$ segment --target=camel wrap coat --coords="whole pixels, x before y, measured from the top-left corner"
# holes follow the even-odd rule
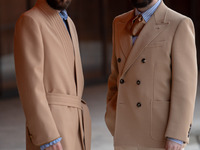
[[[64,138],[61,141],[64,150],[90,150],[91,132],[91,122],[89,112],[85,102],[82,100],[82,96],[84,84],[78,39],[75,27],[71,19],[67,18],[71,35],[68,31],[58,11],[51,8],[45,0],[38,0],[35,6],[30,10],[24,13],[16,23],[14,45],[14,51],[16,72],[17,82],[20,98],[25,112],[27,133],[27,150],[39,150],[41,145],[48,143],[60,137]]]
[[[191,19],[169,9],[162,1],[158,8],[144,27],[133,46],[132,41],[132,36],[127,28],[127,24],[134,16],[134,10],[116,17],[113,24],[113,53],[111,65],[111,73],[108,82],[107,109],[105,119],[107,126],[114,138],[114,144],[115,150],[159,150],[165,148],[166,137],[177,139],[187,143],[189,142],[189,134],[192,124],[197,85],[197,66],[194,28]]]

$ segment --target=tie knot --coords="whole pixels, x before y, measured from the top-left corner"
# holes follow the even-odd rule
[[[144,21],[144,19],[142,15],[140,14],[136,16],[135,16],[132,21],[133,25],[136,21],[138,23]]]
[[[62,19],[67,20],[68,16],[68,15],[66,10],[63,10],[59,13]]]
[[[131,35],[134,36],[138,36],[141,31],[146,23],[142,15],[141,14],[136,16],[131,20],[131,26],[130,24],[131,28]]]

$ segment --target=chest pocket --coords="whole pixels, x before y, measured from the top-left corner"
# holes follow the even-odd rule
[[[148,45],[145,49],[145,55],[146,55],[150,58],[150,62],[153,64],[167,62],[165,61],[169,62],[171,58],[170,57],[170,53],[171,53],[169,48],[167,46],[166,41],[159,41],[157,42],[153,42]]]
[[[158,41],[150,43],[147,47],[163,47],[166,43],[166,41]]]

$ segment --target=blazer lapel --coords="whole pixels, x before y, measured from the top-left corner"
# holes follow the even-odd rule
[[[147,45],[153,41],[166,27],[166,26],[170,23],[166,21],[167,8],[164,4],[163,2],[162,2],[156,11],[152,16],[151,18],[144,27],[134,44],[134,45],[131,50],[126,62],[123,70],[123,74],[125,74],[128,70],[134,63],[141,54]]]
[[[80,96],[81,98],[83,90],[83,84],[84,86],[83,82],[84,82],[82,70],[82,65],[80,56],[79,45],[77,34],[72,21],[71,18],[68,18],[68,22],[70,30],[72,41],[74,49],[75,57],[75,73],[77,88],[77,96]]]
[[[122,52],[125,57],[126,58],[127,58],[132,47],[133,46],[132,41],[132,37],[129,31],[128,30],[127,25],[130,20],[134,17],[134,10],[130,11],[126,17],[126,18],[123,19],[116,23],[116,35],[115,37],[119,38],[119,40],[118,38],[119,42]]]

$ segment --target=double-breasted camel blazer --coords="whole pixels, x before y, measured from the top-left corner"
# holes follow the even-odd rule
[[[90,148],[91,131],[90,126],[90,116],[86,104],[82,99],[84,83],[81,60],[80,56],[78,39],[75,27],[71,19],[68,17],[68,22],[71,35],[69,33],[58,11],[51,8],[45,0],[38,0],[35,6],[30,10],[24,13],[19,19],[16,24],[15,32],[14,49],[15,62],[17,82],[20,98],[25,112],[27,132],[27,150],[40,150],[39,146],[50,142],[62,136],[61,142],[64,150],[80,150],[84,149],[89,150]]]
[[[158,8],[144,27],[133,46],[132,41],[132,37],[127,29],[127,24],[134,16],[134,10],[121,15],[114,19],[113,28],[113,53],[111,67],[111,73],[108,82],[107,109],[105,117],[106,123],[111,133],[114,137],[114,145],[116,150],[149,150],[164,149],[166,140],[166,137],[177,139],[182,141],[188,144],[189,138],[189,134],[192,124],[197,84],[197,64],[196,55],[195,36],[193,24],[189,18],[169,9],[162,1]]]

